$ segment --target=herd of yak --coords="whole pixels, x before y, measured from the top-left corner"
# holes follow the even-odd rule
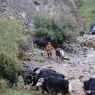
[[[55,44],[51,41],[50,41],[52,45],[55,49],[59,47],[63,49],[67,52],[73,52],[74,49],[70,44],[68,40],[65,44],[64,42],[64,45],[57,45]],[[49,40],[46,40],[39,38],[37,40],[36,38],[33,42],[34,47],[36,45],[38,47],[42,49],[44,49],[48,43]]]
[[[37,89],[38,91],[40,86],[42,90],[42,93],[47,92],[47,94],[56,95],[59,93],[62,93],[64,95],[68,95],[66,94],[70,95],[72,92],[72,82],[71,84],[70,79],[67,79],[64,74],[59,73],[52,69],[48,68],[33,67],[31,68],[32,67],[28,65],[27,67],[27,64],[23,63],[23,66],[27,69],[24,71],[18,71],[11,76],[7,76],[3,74],[2,74],[1,78],[2,76],[3,78],[8,80],[11,88],[12,87],[15,86],[13,85],[17,86],[17,81],[18,83],[17,79],[19,76],[23,76],[22,77],[24,81],[24,85],[26,85],[33,84],[31,85],[36,87],[36,91]],[[93,77],[88,80],[84,81],[82,81],[82,77],[79,77],[79,79],[83,84],[83,89],[86,95],[95,95],[95,78]],[[36,40],[34,43],[38,43]],[[42,44],[41,45],[42,47]]]
[[[72,91],[73,91],[72,88],[72,82],[71,84],[70,79],[73,79],[71,78],[67,79],[64,75],[59,73],[54,70],[49,68],[45,68],[35,67],[35,68],[33,67],[32,69],[24,63],[23,63],[26,68],[27,68],[25,73],[23,74],[20,73],[19,75],[22,75],[24,80],[24,85],[26,85],[33,84],[31,85],[36,87],[36,91],[37,89],[38,91],[40,86],[42,90],[43,95],[45,91],[46,92],[48,93],[46,94],[57,95],[58,93],[62,93],[62,95],[71,95]],[[83,84],[83,89],[86,95],[95,95],[95,78],[93,77],[88,80],[84,81],[82,81],[82,77],[80,75],[79,79]]]
[[[68,94],[69,95],[72,93],[72,83],[70,81],[71,77],[70,79],[66,78],[63,74],[59,73],[52,69],[48,68],[32,67],[31,69],[31,65],[29,65],[27,66],[24,62],[23,65],[26,69],[25,71],[18,71],[11,76],[7,76],[3,74],[2,75],[2,76],[0,75],[2,77],[5,79],[7,79],[9,82],[10,87],[17,86],[18,80],[17,82],[17,78],[19,78],[19,76],[23,76],[22,77],[24,81],[24,86],[31,84],[36,87],[36,89],[37,91],[40,86],[42,89],[42,93],[44,93],[44,91],[48,93],[48,94],[55,95],[59,93],[62,93],[64,95]],[[95,95],[95,78],[93,77],[88,80],[84,81],[82,81],[82,77],[79,77],[80,80],[83,84],[83,89],[86,94],[87,95]]]

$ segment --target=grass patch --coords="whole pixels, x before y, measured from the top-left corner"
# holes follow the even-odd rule
[[[24,55],[22,58],[22,60],[27,61],[31,61],[31,56],[29,55]]]
[[[10,89],[6,89],[8,90],[4,93],[0,95],[32,95],[32,93],[30,91],[26,90],[22,90]]]
[[[46,58],[40,55],[36,55],[34,59],[35,61],[42,62],[46,60]]]

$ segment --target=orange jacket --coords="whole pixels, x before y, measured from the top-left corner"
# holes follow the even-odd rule
[[[46,50],[48,54],[52,52],[53,48],[51,44],[50,43],[46,46]]]

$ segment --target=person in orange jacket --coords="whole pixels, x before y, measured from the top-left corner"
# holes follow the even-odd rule
[[[51,57],[52,57],[52,50],[54,49],[50,42],[49,41],[46,47],[46,51],[47,51],[48,58]]]

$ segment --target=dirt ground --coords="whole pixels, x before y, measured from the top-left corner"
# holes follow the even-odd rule
[[[93,48],[89,48],[85,47],[86,48],[81,48],[78,52],[74,53],[66,53],[65,51],[65,57],[71,59],[69,60],[62,60],[64,61],[58,60],[57,62],[56,58],[55,53],[54,53],[52,58],[50,59],[49,60],[45,54],[42,58],[42,60],[36,60],[35,58],[36,54],[33,58],[32,56],[32,61],[30,62],[27,63],[37,67],[46,68],[50,68],[55,70],[60,73],[64,74],[66,77],[67,78],[73,78],[70,81],[70,82],[72,85],[73,90],[72,95],[85,95],[85,94],[82,87],[83,87],[83,83],[80,82],[79,78],[82,74],[83,77],[84,75],[83,80],[88,80],[90,78],[95,75],[95,50]],[[38,93],[37,91],[35,95],[37,94],[38,95],[39,91]],[[40,59],[39,57],[38,59]],[[33,92],[34,94],[34,91]]]

